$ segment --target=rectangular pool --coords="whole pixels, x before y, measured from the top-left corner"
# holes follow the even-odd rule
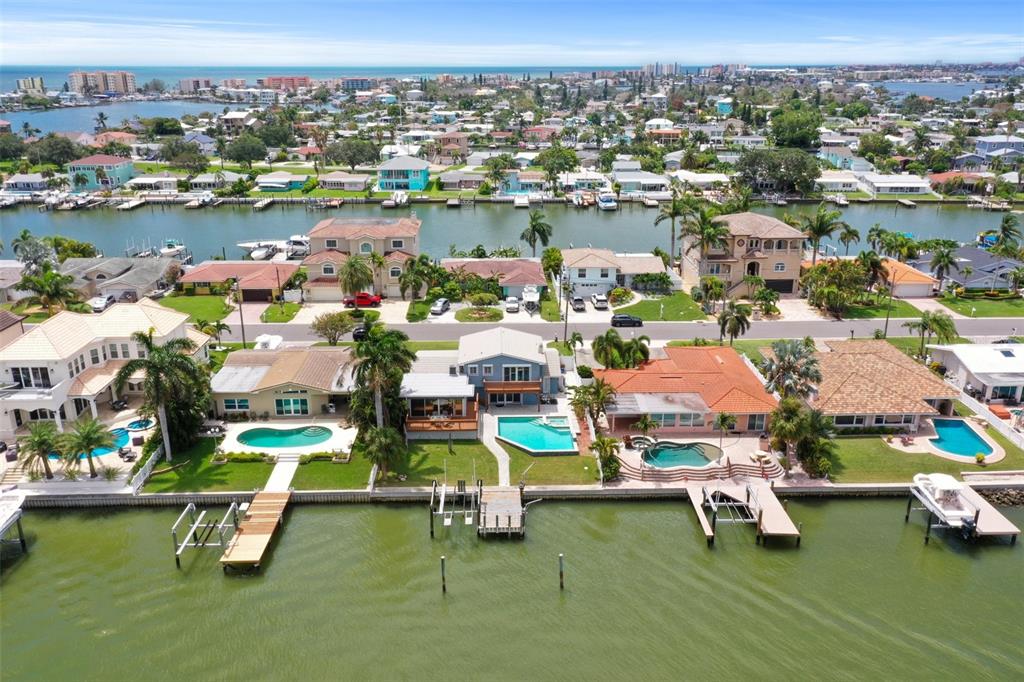
[[[568,418],[564,416],[518,416],[514,417],[498,417],[498,438],[532,453],[576,453],[577,449],[569,424]]]

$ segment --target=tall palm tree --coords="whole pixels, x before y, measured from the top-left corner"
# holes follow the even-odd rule
[[[108,179],[108,175],[104,169],[100,167],[97,167],[94,172],[95,179],[97,184],[101,185],[105,183],[103,181]]]
[[[787,457],[791,454],[796,444],[802,437],[804,430],[803,408],[801,403],[798,399],[791,397],[784,397],[780,402],[777,408],[771,413],[769,425],[769,432],[774,440],[782,443]]]
[[[573,353],[574,361],[577,359],[576,352],[577,346],[581,348],[585,345],[585,340],[581,332],[575,331],[569,335],[567,342]]]
[[[876,223],[868,230],[867,237],[867,243],[872,251],[877,251],[882,243],[884,236],[888,231],[881,227],[880,223]]]
[[[718,300],[724,299],[726,291],[725,282],[712,274],[701,277],[699,288],[705,304],[705,312],[710,314],[714,312]]]
[[[867,287],[869,288],[880,282],[887,280],[889,276],[889,272],[880,256],[873,250],[863,251],[857,256],[856,261],[864,271],[867,277]]]
[[[651,341],[649,337],[645,335],[641,335],[624,342],[622,349],[622,358],[625,369],[632,369],[648,361],[650,356],[650,352],[649,345]]]
[[[380,282],[380,291],[384,291],[383,273],[386,263],[383,255],[377,252],[371,252],[368,256],[368,260],[374,275],[375,282]]]
[[[357,384],[371,388],[374,394],[374,404],[376,415],[376,424],[379,429],[390,425],[386,424],[383,398],[385,391],[393,390],[397,391],[401,383],[402,375],[410,371],[417,354],[407,347],[408,336],[401,331],[379,327],[374,327],[369,330],[365,339],[356,344],[353,355],[355,366],[354,378]]]
[[[64,452],[69,464],[77,464],[80,456],[84,454],[88,462],[91,478],[97,478],[97,473],[93,457],[93,453],[96,449],[113,447],[113,436],[103,423],[97,419],[87,418],[79,420],[75,423],[72,430],[64,435]]]
[[[736,416],[726,412],[718,412],[715,417],[712,427],[720,433],[720,445],[719,450],[723,452],[724,438],[725,432],[735,428],[737,420]]]
[[[750,329],[750,315],[751,311],[748,305],[740,304],[733,300],[729,300],[718,316],[718,320],[720,331],[720,345],[727,334],[732,347],[736,337],[744,334]]]
[[[134,332],[130,338],[141,350],[143,356],[129,360],[118,372],[115,378],[115,389],[120,394],[129,380],[136,374],[143,374],[142,389],[145,403],[156,412],[163,442],[164,452],[168,461],[172,460],[169,422],[167,416],[167,404],[190,394],[189,386],[206,379],[203,371],[190,355],[196,348],[196,343],[185,337],[170,339],[159,345],[154,339],[154,328],[146,332]]]
[[[660,423],[654,420],[649,413],[643,413],[638,420],[631,425],[631,429],[638,431],[645,437],[647,437],[651,434],[656,432],[660,425]]]
[[[19,449],[20,457],[28,468],[38,463],[42,466],[46,479],[52,479],[53,475],[49,460],[50,455],[58,451],[59,435],[54,422],[50,421],[30,422],[28,434],[19,439]]]
[[[1003,217],[999,226],[996,231],[996,241],[992,247],[1000,252],[1008,248],[1015,248],[1024,236],[1021,231],[1019,225],[1019,220],[1016,215],[1006,213]]]
[[[425,283],[426,275],[420,264],[419,258],[407,260],[399,277],[399,285],[401,297],[404,300],[407,293],[411,293],[413,300],[419,297],[419,294]]]
[[[37,134],[41,132],[40,129],[36,128],[29,122],[25,121],[22,125],[21,131],[23,136],[27,139],[32,137]]]
[[[845,248],[845,255],[848,257],[851,243],[859,243],[861,238],[860,233],[856,228],[848,224],[846,224],[841,230],[838,238],[839,242],[843,244]]]
[[[72,184],[77,188],[85,185],[89,182],[89,178],[85,173],[81,172],[76,172],[72,178]]]
[[[22,301],[22,305],[28,306],[37,305],[46,308],[47,314],[51,316],[60,310],[66,309],[73,303],[79,301],[80,297],[78,292],[72,285],[75,279],[71,276],[62,274],[58,271],[48,262],[44,262],[42,269],[38,274],[27,274],[13,287],[19,291],[31,292],[31,295]]]
[[[359,255],[352,255],[338,267],[338,277],[339,285],[343,293],[353,295],[365,289],[373,284],[374,276],[371,266],[366,257]]]
[[[693,239],[684,251],[688,253],[696,249],[700,254],[701,269],[706,273],[707,263],[707,256],[709,251],[723,248],[727,245],[730,234],[728,226],[718,217],[715,209],[702,206],[690,212],[684,220],[682,232],[682,237]]]
[[[1012,289],[1016,291],[1024,287],[1024,266],[1014,268],[1014,269],[1007,274],[1008,281]]]
[[[939,280],[938,285],[940,293],[943,288],[943,283],[948,273],[952,270],[960,271],[960,266],[953,249],[946,246],[939,246],[934,251],[929,265],[930,269]]]
[[[206,325],[200,330],[214,337],[218,345],[220,345],[222,336],[225,333],[229,333],[232,331],[230,326],[221,320],[216,320]]]
[[[590,415],[596,430],[598,427],[598,420],[601,414],[605,412],[607,408],[615,404],[615,399],[616,391],[614,387],[602,379],[598,378],[589,387],[585,387],[589,389],[589,409]]]
[[[97,129],[104,130],[107,128],[107,115],[101,111],[96,115],[95,120]]]
[[[624,362],[623,358],[624,342],[622,338],[615,329],[609,329],[607,332],[594,338],[591,346],[593,355],[595,360],[605,367],[611,369],[618,369],[623,368]]]
[[[778,392],[780,396],[806,398],[813,392],[822,379],[818,361],[814,354],[814,349],[801,341],[793,339],[784,339],[771,343],[772,353],[760,367],[767,381],[766,387],[769,391]]]
[[[397,429],[390,427],[378,427],[368,429],[362,441],[363,454],[371,463],[377,465],[379,473],[382,478],[399,462],[403,459],[406,452],[405,444],[401,434]]]
[[[658,225],[665,221],[670,221],[670,240],[668,252],[670,257],[673,261],[678,251],[676,241],[676,235],[677,221],[686,217],[690,212],[692,207],[684,198],[682,194],[677,191],[673,191],[671,200],[660,205],[659,212],[653,224]],[[670,260],[669,267],[673,266]]]
[[[529,216],[529,222],[527,227],[519,237],[532,247],[532,256],[536,258],[536,253],[537,243],[539,242],[546,247],[553,233],[553,226],[547,222],[545,214],[540,210],[535,209],[530,211]]]
[[[830,238],[838,230],[844,229],[849,226],[842,219],[841,211],[829,209],[823,201],[814,214],[802,216],[799,221],[799,227],[812,245],[812,268],[816,263],[820,244],[823,239]]]

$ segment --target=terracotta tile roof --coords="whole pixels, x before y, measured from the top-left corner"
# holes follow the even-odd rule
[[[595,375],[610,383],[621,394],[637,393],[654,394],[687,394],[699,398],[711,412],[727,412],[731,414],[760,414],[772,412],[777,405],[776,399],[766,391],[759,379],[732,348],[715,346],[711,347],[665,347],[666,359],[653,360],[634,370],[595,370]]]
[[[719,216],[716,220],[727,225],[732,235],[761,238],[805,239],[802,232],[773,217],[750,212],[744,212]]]
[[[811,405],[828,415],[871,414],[937,414],[936,409],[925,402],[926,399],[955,398],[959,396],[959,392],[930,371],[884,340],[827,341],[832,352],[816,354],[822,375],[822,381]]]
[[[303,259],[302,265],[306,266],[327,263],[342,264],[349,258],[348,254],[334,249],[327,249],[312,254]]]
[[[394,250],[385,254],[385,261],[395,263],[403,263],[409,260],[415,259],[415,256],[405,251],[399,250]]]
[[[327,288],[325,287],[335,288],[339,288],[339,281],[337,277],[321,276],[307,281],[304,285],[304,288],[320,287]]]
[[[386,218],[370,218],[362,217],[342,218],[336,217],[322,220],[309,231],[309,238],[339,238],[343,239],[374,238],[382,239],[396,237],[414,237],[418,236],[421,224],[420,220],[410,217],[405,217],[396,219]]]
[[[525,258],[505,258],[471,259],[448,258],[440,260],[442,267],[453,272],[461,269],[468,273],[472,273],[484,278],[497,277],[500,284],[508,286],[533,285],[538,286],[545,285],[546,279],[539,259]]]
[[[618,267],[618,262],[613,252],[609,249],[589,248],[576,248],[574,249],[563,249],[562,252],[565,266],[570,268],[593,267],[605,268],[608,267]]]
[[[237,278],[241,289],[276,289],[279,281],[282,285],[298,271],[300,264],[294,263],[247,261],[206,261],[191,270],[181,277],[180,281],[184,283],[207,282],[221,282]]]
[[[925,283],[932,284],[937,284],[937,279],[902,262],[893,259],[885,258],[883,262],[889,273],[889,279],[897,284]]]

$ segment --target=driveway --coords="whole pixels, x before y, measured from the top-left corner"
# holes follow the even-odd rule
[[[241,312],[244,316],[244,321],[246,325],[260,324],[262,315],[270,305],[269,303],[243,303],[241,306]],[[233,328],[240,326],[239,305],[224,318],[224,322]]]
[[[819,310],[809,305],[806,299],[800,298],[782,298],[775,304],[780,312],[782,320],[791,321],[817,321],[830,319]]]
[[[325,313],[331,313],[347,310],[341,302],[321,303],[312,303],[306,302],[300,309],[292,320],[287,324],[296,325],[309,326],[318,315]]]
[[[953,310],[940,303],[937,299],[931,298],[908,298],[906,299],[901,299],[918,309],[922,311],[940,312],[948,314],[952,319],[968,319],[968,317]]]

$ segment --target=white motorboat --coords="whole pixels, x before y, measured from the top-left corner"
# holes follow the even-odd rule
[[[177,258],[186,251],[186,247],[182,241],[177,239],[166,239],[163,245],[159,250],[159,256]]]
[[[960,493],[965,485],[949,475],[940,473],[916,474],[913,479],[914,487],[918,497],[933,512],[941,517],[942,521],[953,527],[961,527],[966,522],[972,522],[977,512],[977,508]]]
[[[271,259],[278,251],[276,244],[272,243],[268,243],[251,250],[248,256],[255,261],[262,261]]]
[[[304,235],[292,235],[286,241],[283,249],[289,258],[303,258],[309,254],[310,250],[310,241],[308,237]]]
[[[600,210],[616,210],[618,207],[616,196],[612,193],[608,192],[603,192],[598,195],[597,203]]]

